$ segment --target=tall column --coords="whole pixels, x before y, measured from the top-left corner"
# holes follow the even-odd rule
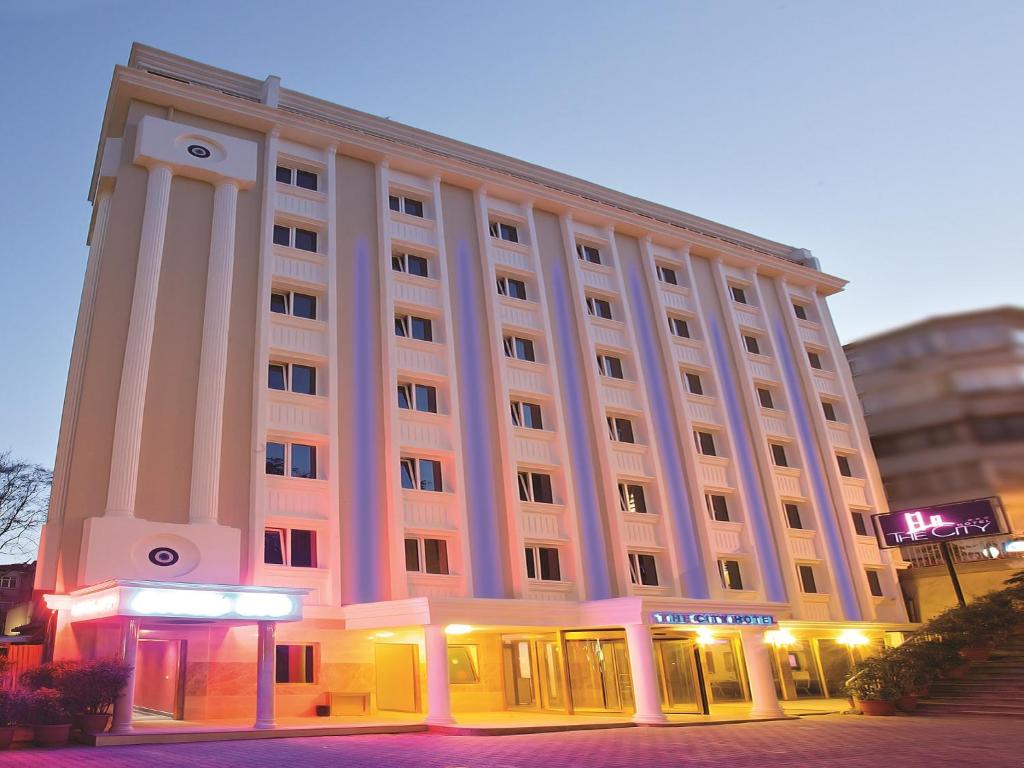
[[[667,718],[661,708],[653,643],[648,625],[642,624],[626,624],[625,629],[634,694],[635,710],[633,721],[640,724],[656,724],[667,723]]]
[[[111,732],[122,734],[132,732],[132,718],[136,677],[136,663],[139,629],[139,618],[127,618],[123,620],[121,639],[120,658],[123,663],[131,667],[129,678],[114,704]]]
[[[172,172],[168,166],[157,165],[150,168],[149,173],[132,304],[117,406],[106,512],[107,517],[133,517],[136,492],[144,408],[154,327],[159,280],[167,218]]]
[[[455,722],[451,714],[448,669],[449,664],[448,657],[447,638],[443,626],[432,624],[424,627],[427,683],[427,716],[425,721],[427,724],[440,725],[451,724]]]
[[[208,269],[195,423],[189,516],[190,522],[216,524],[217,520],[225,386],[226,377],[238,189],[236,181],[226,180],[218,183],[215,189],[211,240]]]
[[[779,703],[771,671],[771,661],[768,645],[762,632],[749,632],[743,631],[741,635],[742,644],[752,702],[750,713],[752,717],[777,717],[785,715]]]
[[[276,622],[268,621],[259,621],[258,627],[256,715],[255,728],[264,729],[274,728],[276,724],[275,717],[275,644]]]

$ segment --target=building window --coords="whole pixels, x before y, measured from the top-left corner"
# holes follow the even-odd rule
[[[744,335],[743,338],[746,351],[752,354],[761,354],[759,341],[757,337],[750,335]]]
[[[661,282],[672,285],[678,285],[677,273],[674,269],[657,263],[656,267],[657,279]]]
[[[578,256],[578,258],[586,262],[600,265],[602,262],[600,252],[598,248],[593,246],[577,243],[576,247]]]
[[[480,682],[476,661],[477,657],[476,646],[466,645],[448,645],[449,683],[454,684],[474,684]]]
[[[684,376],[687,390],[690,394],[697,395],[703,395],[704,392],[702,384],[702,380],[699,374],[691,372],[685,372]]]
[[[266,474],[282,476],[289,475],[296,478],[317,479],[316,446],[298,443],[281,443],[269,441],[266,443],[265,466]]]
[[[837,461],[840,474],[844,477],[853,477],[853,471],[848,457],[841,454],[836,454]]]
[[[540,404],[518,401],[512,401],[510,405],[513,425],[519,427],[539,430],[543,429],[542,412]]]
[[[268,366],[268,388],[282,391],[291,391],[295,393],[316,395],[316,368],[308,365],[271,362]]]
[[[561,581],[558,548],[530,545],[525,547],[526,570],[528,579],[547,581]]]
[[[527,300],[527,291],[525,282],[521,280],[505,276],[499,276],[497,279],[497,290],[499,295],[522,300]]]
[[[723,588],[727,590],[744,590],[741,571],[739,562],[735,560],[723,559],[718,560],[720,578]]]
[[[424,218],[424,204],[421,200],[401,195],[389,195],[389,206],[390,210],[421,218]]]
[[[273,243],[278,245],[316,253],[318,236],[316,232],[296,227],[290,227],[282,225],[275,225],[273,232]]]
[[[758,387],[757,392],[760,405],[765,408],[770,409],[774,409],[774,404],[772,394],[770,390],[762,387]]]
[[[396,336],[414,339],[429,342],[433,342],[432,325],[432,321],[429,319],[411,315],[395,315],[395,332]]]
[[[310,171],[279,165],[276,168],[276,178],[277,182],[302,188],[313,191],[318,191],[318,174]]]
[[[317,298],[309,294],[282,290],[280,291],[272,291],[271,295],[270,310],[274,313],[290,315],[296,317],[313,320],[317,320]]]
[[[823,370],[823,365],[820,356],[817,352],[811,351],[807,352],[808,357],[808,361],[811,367],[816,370]]]
[[[265,532],[264,547],[264,560],[265,564],[286,565],[291,567],[312,568],[317,567],[316,539],[316,532],[312,530],[273,528],[266,528]]]
[[[748,304],[745,289],[738,286],[730,286],[730,291],[733,301],[740,304]]]
[[[410,457],[401,457],[400,462],[401,484],[402,489],[438,492],[443,492],[441,466],[440,461],[430,459]]]
[[[726,496],[719,494],[705,494],[706,504],[710,518],[719,522],[730,522],[730,516]]]
[[[620,358],[614,356],[605,354],[597,354],[597,362],[599,375],[611,378],[620,379],[624,379],[623,366]]]
[[[0,576],[0,590],[7,590],[14,589],[17,585],[17,580],[15,576],[8,575]]]
[[[437,575],[446,575],[450,574],[446,539],[408,537],[404,540],[406,572],[418,572]]]
[[[647,513],[644,486],[637,484],[618,482],[618,489],[620,505],[620,509],[624,512],[643,513]]]
[[[608,300],[603,299],[592,296],[586,296],[586,303],[588,314],[591,316],[609,320],[613,319],[612,314],[611,305]]]
[[[828,401],[822,401],[822,407],[824,416],[827,421],[837,422],[838,420],[834,404]]]
[[[615,442],[630,443],[635,443],[635,438],[632,423],[630,419],[624,417],[608,416],[607,420],[609,435],[610,439]]]
[[[803,529],[803,525],[799,507],[796,503],[785,503],[784,506],[788,527],[792,529]]]
[[[514,336],[505,336],[503,341],[504,345],[504,352],[506,357],[531,362],[536,362],[535,349],[534,343],[531,339]]]
[[[291,684],[298,683],[311,684],[315,682],[315,647],[310,644],[290,644],[288,645],[277,645],[275,649],[275,682],[281,684]]]
[[[554,503],[553,498],[552,484],[550,475],[538,472],[524,471],[518,471],[518,479],[519,497],[521,501],[526,502],[550,504]]]
[[[669,315],[668,318],[669,329],[671,334],[677,337],[684,338],[691,338],[690,330],[686,320],[677,316]]]
[[[392,257],[392,270],[424,278],[429,278],[429,261],[426,257],[406,252],[393,252]]]
[[[877,597],[883,597],[884,595],[878,571],[874,570],[866,570],[866,574],[870,592],[871,595]]]
[[[492,221],[489,225],[490,236],[513,243],[519,243],[518,231],[516,226],[502,222]]]
[[[851,516],[856,534],[860,536],[866,536],[870,535],[868,531],[866,521],[863,513],[858,511],[851,512]]]
[[[696,447],[699,454],[707,456],[718,456],[713,433],[701,431],[694,431],[694,438]]]
[[[806,594],[817,594],[817,590],[815,580],[814,570],[812,566],[804,564],[799,564],[797,568],[802,592]]]
[[[773,462],[777,467],[789,467],[787,453],[784,445],[779,443],[770,443],[770,445]]]
[[[630,552],[628,554],[630,573],[630,577],[632,585],[649,586],[658,586],[658,579],[655,556],[651,554]]]
[[[794,313],[797,318],[801,320],[808,320],[808,316],[807,314],[806,307],[802,305],[797,303],[793,303],[793,307]]]
[[[399,382],[397,387],[398,407],[402,409],[431,413],[437,413],[437,391],[435,387],[423,384],[408,382]]]

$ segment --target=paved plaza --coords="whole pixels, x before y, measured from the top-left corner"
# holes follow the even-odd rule
[[[654,766],[721,768],[798,766],[802,768],[903,768],[1024,767],[1024,723],[1015,719],[899,717],[877,718],[837,715],[824,715],[789,721],[669,728],[641,728],[493,737],[469,737],[415,734],[276,739],[272,740],[112,747],[68,747],[54,750],[18,749],[0,756],[3,768],[43,768],[50,766],[121,768],[151,768],[155,766],[184,766],[199,768],[300,766],[304,768],[362,768],[372,766],[394,768],[631,768]]]

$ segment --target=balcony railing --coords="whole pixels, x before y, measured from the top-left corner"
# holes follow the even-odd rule
[[[1006,551],[1005,545],[1016,537],[1006,536],[973,539],[968,541],[949,543],[953,561],[957,563],[966,563],[1010,558],[1017,559],[1024,558],[1024,552]],[[903,557],[915,568],[942,566],[944,562],[940,544],[930,543],[903,548]]]

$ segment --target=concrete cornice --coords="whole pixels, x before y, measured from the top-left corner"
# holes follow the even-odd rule
[[[587,214],[603,225],[609,225],[629,235],[651,233],[674,247],[695,246],[771,275],[783,275],[795,284],[810,286],[826,295],[840,291],[846,282],[798,262],[807,252],[507,156],[286,89],[280,89],[277,108],[260,103],[264,81],[249,78],[145,46],[135,44],[127,67],[116,66],[105,113],[101,139],[111,136],[118,127],[110,124],[123,100],[137,98],[245,126],[261,132],[280,129],[283,136],[325,147],[335,143],[339,149],[376,162],[386,157],[401,158],[411,165],[440,167],[453,182],[479,186],[485,183],[494,194],[508,193],[558,213],[570,209]]]

